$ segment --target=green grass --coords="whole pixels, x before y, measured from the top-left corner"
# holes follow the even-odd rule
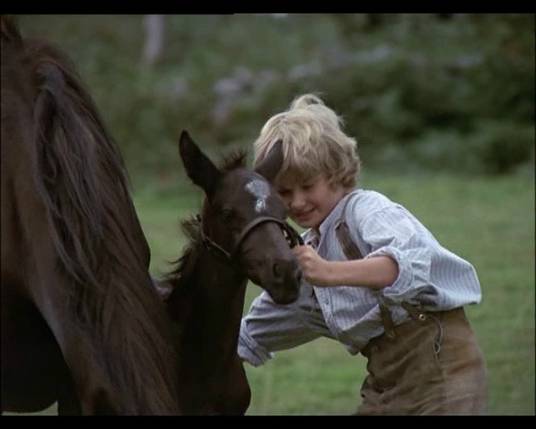
[[[535,304],[534,178],[531,173],[499,177],[462,177],[451,175],[394,176],[364,175],[363,187],[383,192],[409,209],[431,230],[444,246],[475,264],[481,283],[484,298],[481,304],[467,308],[467,314],[475,330],[488,365],[490,390],[489,414],[535,415],[535,344],[534,340]],[[252,402],[248,411],[249,415],[312,414],[351,414],[359,403],[359,390],[365,375],[365,359],[361,356],[350,356],[341,345],[332,340],[320,339],[295,349],[277,353],[276,357],[261,368],[245,366],[252,391]],[[169,177],[159,184],[139,182],[135,184],[135,203],[153,254],[151,269],[156,276],[168,268],[167,261],[178,258],[185,243],[178,226],[179,220],[197,211],[201,203],[202,194],[190,184]],[[247,292],[245,311],[260,292],[258,287],[250,285]],[[45,414],[56,413],[53,406]]]
[[[535,363],[534,346],[535,297],[534,290],[534,183],[531,173],[502,177],[459,177],[452,175],[392,176],[364,175],[363,187],[383,192],[409,209],[431,230],[443,245],[475,265],[481,282],[483,297],[482,304],[466,308],[481,345],[488,365],[490,390],[489,414],[534,414]],[[277,353],[276,358],[259,368],[246,367],[252,391],[252,402],[247,414],[351,414],[359,404],[359,390],[365,374],[365,359],[361,356],[350,356],[341,345],[331,340],[321,339],[292,350]],[[201,202],[201,194],[193,186],[183,185],[175,190],[168,184],[161,188],[148,186],[135,193],[135,202],[153,253],[151,269],[156,274],[166,268],[166,260],[176,259],[184,244],[184,239],[178,228],[179,219],[197,211]],[[245,312],[260,289],[251,284],[247,290]]]

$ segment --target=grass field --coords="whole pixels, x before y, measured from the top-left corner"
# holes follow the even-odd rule
[[[504,177],[457,177],[452,175],[396,176],[389,177],[363,176],[363,186],[383,192],[407,207],[433,232],[442,244],[475,265],[481,282],[483,297],[482,304],[467,308],[467,313],[477,334],[488,365],[490,389],[489,414],[534,414],[535,360],[534,325],[535,321],[534,260],[535,255],[534,180],[530,173]],[[365,359],[361,356],[351,356],[336,341],[321,339],[293,350],[278,353],[272,361],[260,368],[246,367],[253,394],[248,414],[348,414],[354,411],[359,401],[359,389],[365,373]],[[179,219],[197,211],[201,202],[201,194],[192,186],[184,185],[180,188],[165,186],[158,191],[149,186],[136,193],[136,205],[153,253],[152,270],[155,275],[165,269],[165,261],[175,259],[184,245],[178,226]],[[260,293],[259,287],[249,285],[245,311],[254,297]]]
[[[481,304],[467,308],[467,313],[478,337],[488,365],[490,390],[489,414],[499,415],[535,415],[535,299],[534,178],[532,174],[519,174],[505,177],[459,177],[451,175],[431,176],[363,176],[363,187],[383,192],[409,209],[431,229],[442,244],[475,265],[482,285],[483,299]],[[350,356],[341,345],[331,340],[321,339],[293,350],[278,353],[274,359],[261,368],[246,367],[252,391],[252,402],[247,414],[256,415],[351,414],[359,404],[359,389],[365,374],[365,359],[361,356]],[[135,203],[153,254],[151,269],[156,276],[166,269],[166,263],[178,257],[185,242],[178,226],[179,220],[197,211],[201,203],[201,193],[188,184],[175,185],[173,180],[161,185],[135,183]],[[259,287],[249,285],[247,295],[245,312],[254,297],[260,293]],[[55,413],[55,407],[45,413]]]

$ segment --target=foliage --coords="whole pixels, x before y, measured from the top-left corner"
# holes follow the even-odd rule
[[[484,173],[506,173],[534,160],[534,15],[506,14],[440,14],[356,14],[324,15],[238,15],[166,16],[165,23],[164,49],[159,62],[152,66],[142,65],[141,58],[144,37],[143,16],[22,16],[18,19],[25,34],[52,39],[69,52],[79,67],[132,169],[167,175],[175,169],[176,141],[181,129],[186,128],[204,145],[230,145],[249,146],[270,116],[287,108],[293,97],[304,92],[320,92],[328,104],[344,117],[347,132],[357,138],[364,163],[374,169],[399,171],[428,169]]]

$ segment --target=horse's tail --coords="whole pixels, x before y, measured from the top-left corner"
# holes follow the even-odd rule
[[[160,414],[176,412],[175,358],[164,307],[152,287],[148,270],[150,254],[129,193],[127,177],[121,155],[105,128],[91,97],[82,84],[69,60],[59,51],[46,44],[35,43],[26,45],[26,56],[32,64],[34,78],[38,87],[34,109],[35,136],[38,170],[35,179],[49,216],[54,244],[61,267],[72,282],[73,287],[69,292],[71,308],[78,326],[92,342],[95,359],[102,368],[120,402],[118,412],[130,414]]]
[[[0,15],[0,35],[1,39],[5,41],[10,43],[14,43],[20,46],[22,45],[22,38],[13,18],[9,16],[5,15]]]

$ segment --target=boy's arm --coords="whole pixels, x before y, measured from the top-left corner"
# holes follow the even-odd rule
[[[366,287],[376,289],[380,289],[392,285],[398,277],[399,270],[397,262],[392,258],[388,256],[379,256],[366,259],[343,261],[328,261],[319,256],[315,250],[309,246],[296,246],[293,250],[298,260],[306,280],[313,285],[326,287],[343,285],[347,286]]]

